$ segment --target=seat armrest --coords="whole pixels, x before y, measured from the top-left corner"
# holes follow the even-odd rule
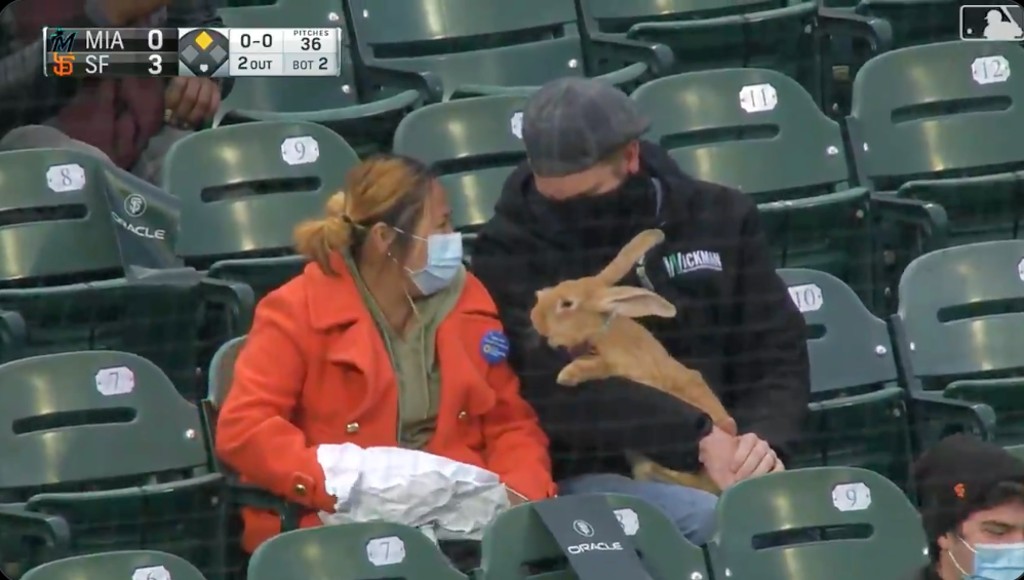
[[[228,496],[232,504],[243,507],[248,507],[275,512],[280,516],[281,532],[298,529],[303,508],[297,504],[292,503],[262,488],[247,484],[231,481],[228,485]]]
[[[880,193],[873,193],[871,197],[871,203],[879,217],[884,221],[911,227],[919,233],[920,252],[927,252],[943,248],[947,245],[949,220],[946,210],[940,205],[930,202],[907,198],[902,198],[892,194]]]
[[[29,511],[9,506],[0,506],[0,529],[6,535],[17,536],[42,540],[45,544],[45,560],[50,561],[66,557],[70,554],[71,538],[70,527],[63,517],[53,515]]]
[[[27,338],[27,333],[26,324],[20,313],[14,311],[0,310],[0,352],[7,348],[16,350],[26,342]]]
[[[227,314],[227,338],[232,338],[244,335],[248,332],[251,326],[255,308],[255,293],[248,285],[240,282],[204,277],[201,282],[202,300],[208,304],[213,304],[223,307]]]
[[[881,18],[859,15],[851,11],[832,8],[819,8],[818,19],[822,29],[829,35],[857,38],[866,40],[871,54],[878,54],[892,49],[893,43],[893,33],[891,25],[887,20]]]
[[[441,80],[435,73],[424,71],[412,71],[385,66],[378,63],[366,63],[363,67],[364,74],[371,84],[407,90],[414,90],[422,96],[424,104],[440,102],[444,95],[444,88]]]
[[[948,398],[937,392],[918,391],[911,393],[910,400],[913,410],[912,416],[918,420],[937,417],[944,423],[962,425],[969,432],[984,440],[990,441],[994,439],[997,419],[994,409],[986,404]],[[935,441],[922,441],[919,443],[926,447]]]
[[[672,49],[663,44],[616,37],[603,33],[593,33],[589,39],[590,57],[596,61],[607,60],[625,65],[640,63],[647,65],[649,77],[656,78],[666,75],[671,71],[675,58]]]

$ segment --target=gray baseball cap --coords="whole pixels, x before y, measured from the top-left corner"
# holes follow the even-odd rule
[[[644,134],[651,125],[627,95],[611,85],[593,79],[566,77],[546,84],[530,97],[524,110],[522,136],[531,168],[535,174],[544,177],[557,177],[576,173],[590,168],[622,146]]]

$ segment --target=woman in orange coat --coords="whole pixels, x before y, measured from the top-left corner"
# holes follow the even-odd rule
[[[319,445],[349,443],[363,447],[402,446],[491,470],[507,486],[512,503],[554,496],[546,438],[531,407],[520,397],[518,381],[506,360],[508,347],[492,301],[482,284],[463,268],[461,236],[453,232],[446,195],[434,175],[419,162],[403,157],[388,156],[366,161],[350,172],[345,191],[330,198],[324,219],[304,223],[296,230],[297,248],[312,261],[301,275],[265,297],[257,307],[254,323],[236,363],[231,389],[218,419],[216,446],[219,457],[245,480],[308,508],[301,526],[320,525],[317,510],[333,512],[337,501],[325,491],[325,477],[316,452]],[[248,552],[279,531],[279,519],[269,512],[250,509],[245,511],[243,545]]]

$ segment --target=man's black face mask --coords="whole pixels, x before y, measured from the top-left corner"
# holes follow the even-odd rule
[[[624,230],[638,212],[646,212],[651,206],[653,195],[653,185],[649,176],[642,174],[630,174],[616,189],[600,195],[583,195],[560,201],[551,201],[551,206],[568,229],[576,230],[586,238],[591,238],[594,243],[616,243],[618,230]]]

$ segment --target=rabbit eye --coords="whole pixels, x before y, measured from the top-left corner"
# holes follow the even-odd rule
[[[575,301],[568,299],[564,299],[559,302],[558,306],[559,310],[566,310],[571,309],[575,307]]]

